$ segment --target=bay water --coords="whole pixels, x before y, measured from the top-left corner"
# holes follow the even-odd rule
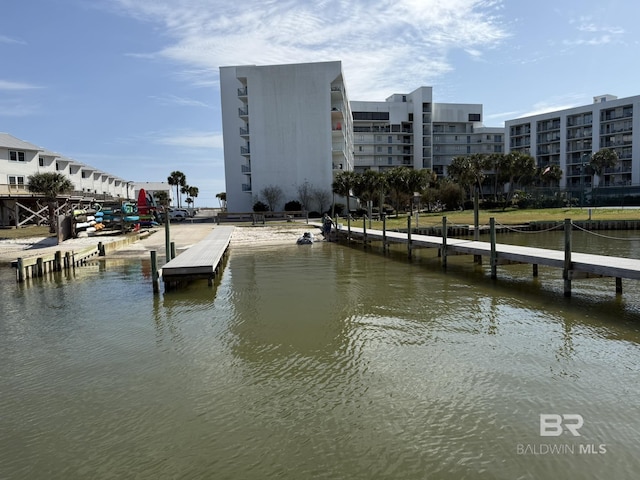
[[[17,285],[12,268],[0,269],[0,479],[268,479],[440,479],[635,478],[640,467],[640,291],[637,282],[624,281],[622,296],[616,296],[614,279],[575,280],[571,299],[563,297],[561,270],[540,267],[540,277],[531,277],[531,266],[500,266],[497,281],[490,281],[487,266],[473,267],[470,257],[451,257],[444,273],[434,252],[419,250],[410,262],[401,247],[386,255],[357,246],[319,243],[232,251],[214,287],[198,281],[181,290],[153,295],[148,260],[105,260]],[[574,235],[575,251],[639,257],[640,241],[633,232],[613,232],[624,241],[589,235]],[[500,235],[499,242],[562,248],[562,234],[552,232],[539,235]]]

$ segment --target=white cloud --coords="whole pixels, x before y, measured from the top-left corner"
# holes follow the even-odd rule
[[[26,42],[16,39],[12,38],[2,35],[0,35],[0,43],[11,44],[17,44],[26,45]]]
[[[431,83],[453,68],[449,60],[451,50],[464,49],[475,57],[481,56],[483,49],[491,47],[507,38],[508,34],[497,16],[502,3],[497,0],[400,0],[393,2],[300,0],[250,0],[232,3],[215,0],[117,0],[122,13],[142,20],[160,24],[171,41],[160,51],[131,54],[162,57],[185,66],[184,75],[198,73],[191,78],[200,85],[216,84],[219,66],[246,64],[263,65],[335,60],[342,60],[352,97],[364,96],[368,99],[383,99],[391,92]]]
[[[0,79],[0,90],[20,90],[37,89],[42,87],[21,82],[15,82],[3,80]]]
[[[160,144],[179,147],[212,149],[216,148],[223,149],[223,144],[222,135],[208,132],[185,132],[181,133],[158,135],[156,138],[156,142]]]
[[[527,117],[552,112],[572,108],[580,105],[584,105],[584,100],[585,96],[581,94],[574,94],[556,98],[552,98],[538,102],[534,104],[532,110],[527,112],[516,115],[516,117]]]
[[[181,97],[174,95],[169,94],[162,96],[154,96],[148,97],[158,101],[161,105],[166,106],[178,106],[193,107],[197,107],[212,108],[204,102],[198,100]]]

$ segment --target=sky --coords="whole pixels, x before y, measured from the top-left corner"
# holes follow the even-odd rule
[[[0,0],[0,61],[0,131],[131,181],[165,181],[173,170],[185,172],[187,183],[200,189],[194,206],[218,206],[216,194],[225,191],[219,80],[219,66],[264,65],[341,60],[349,100],[381,101],[395,93],[408,93],[421,86],[432,86],[434,103],[483,103],[484,126],[502,127],[505,120],[592,103],[594,95],[611,94],[620,98],[639,95],[640,2],[630,0],[386,0],[27,0]]]

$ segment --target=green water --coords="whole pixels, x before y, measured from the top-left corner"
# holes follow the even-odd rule
[[[635,478],[640,466],[638,447],[640,440],[640,292],[637,282],[625,281],[623,295],[616,298],[613,279],[575,281],[572,299],[563,298],[561,272],[541,267],[538,279],[531,278],[529,266],[499,267],[498,282],[490,281],[485,268],[474,268],[469,257],[450,258],[448,272],[443,273],[433,252],[419,252],[410,264],[400,249],[388,256],[334,244],[317,243],[312,246],[290,246],[231,253],[220,281],[211,289],[203,281],[167,295],[152,295],[148,262],[103,262],[17,286],[11,269],[0,270],[0,478],[5,479],[201,479],[424,479]],[[579,414],[584,419],[578,435],[540,436],[540,414]],[[612,246],[612,240],[588,238],[581,249],[640,252],[631,241]],[[552,246],[563,239],[560,234],[536,236],[534,241]],[[528,238],[504,235],[499,241],[532,243]]]

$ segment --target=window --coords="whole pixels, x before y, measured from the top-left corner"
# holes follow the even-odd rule
[[[18,186],[24,186],[25,182],[24,176],[8,176],[8,181],[9,185]]]
[[[12,161],[17,161],[24,162],[25,160],[25,153],[21,151],[9,151],[10,159]]]
[[[388,157],[387,162],[388,160],[388,165],[392,165],[393,164],[392,157]]]
[[[379,154],[380,153],[382,152],[382,147],[380,146],[378,146],[376,150]]]
[[[40,167],[44,167],[45,166],[44,159],[45,158],[40,157],[39,160],[39,165]]]
[[[360,152],[364,151],[363,150],[363,147],[361,146],[358,147]]]
[[[468,116],[469,121],[472,122],[477,122],[481,121],[481,115],[479,114],[473,114],[471,112]]]
[[[81,178],[90,178],[90,172],[86,171],[83,170],[81,174]]]
[[[388,136],[387,143],[392,143],[392,138],[393,138],[392,136]]]
[[[392,154],[392,147],[388,147],[388,151],[387,152],[388,154]]]

